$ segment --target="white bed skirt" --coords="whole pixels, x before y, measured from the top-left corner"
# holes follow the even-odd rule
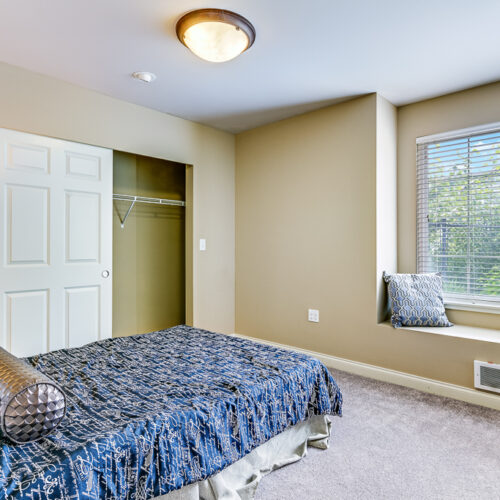
[[[244,457],[217,474],[203,481],[191,484],[165,495],[159,496],[154,500],[250,500],[254,498],[257,487],[262,477],[274,470],[299,460],[307,454],[307,445],[322,449],[327,449],[331,430],[331,422],[326,415],[321,416],[314,416],[286,430],[255,449]]]

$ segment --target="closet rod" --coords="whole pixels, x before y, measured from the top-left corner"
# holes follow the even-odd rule
[[[120,194],[113,194],[113,200],[122,201],[127,201],[131,202],[131,203],[123,219],[120,218],[121,228],[124,228],[125,222],[129,215],[135,204],[136,203],[143,203],[163,205],[172,206],[176,206],[185,207],[185,202],[180,200],[176,200],[157,198],[146,197],[130,195]]]

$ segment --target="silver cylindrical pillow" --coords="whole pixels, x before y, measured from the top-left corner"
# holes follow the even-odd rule
[[[0,347],[0,425],[3,436],[17,443],[24,443],[38,440],[53,431],[59,424],[65,415],[66,407],[66,402],[64,393],[51,379],[41,373],[24,361],[14,356]]]

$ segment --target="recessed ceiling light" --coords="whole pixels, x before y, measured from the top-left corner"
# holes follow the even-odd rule
[[[255,29],[248,20],[236,13],[220,9],[201,9],[186,13],[177,23],[176,30],[179,40],[197,56],[210,62],[224,62],[232,59],[251,47],[255,39]]]
[[[156,75],[150,72],[145,72],[139,71],[141,72],[136,72],[132,73],[132,77],[136,79],[146,83],[150,83],[154,81],[156,79]]]

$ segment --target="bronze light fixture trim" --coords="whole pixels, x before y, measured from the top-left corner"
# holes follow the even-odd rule
[[[223,62],[231,60],[252,46],[255,40],[256,34],[254,27],[248,20],[236,13],[221,9],[208,8],[188,12],[180,18],[176,25],[177,36],[181,43],[191,50],[194,54],[203,59],[212,62]]]

